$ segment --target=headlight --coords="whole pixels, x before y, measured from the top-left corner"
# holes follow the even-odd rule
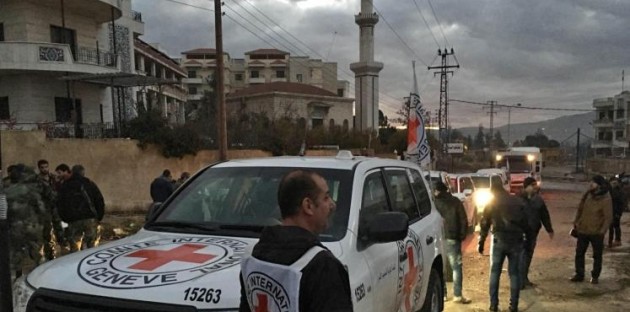
[[[26,280],[26,276],[24,275],[17,279],[13,286],[13,304],[14,312],[26,312],[27,305],[29,300],[36,290],[28,284]]]
[[[475,191],[474,201],[477,208],[477,209],[481,210],[486,207],[485,206],[491,202],[493,198],[493,194],[488,190],[480,190],[476,192]]]

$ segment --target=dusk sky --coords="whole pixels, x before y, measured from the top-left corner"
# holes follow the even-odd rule
[[[427,70],[426,65],[438,65],[437,48],[453,47],[461,66],[449,81],[449,98],[479,102],[495,100],[501,104],[556,108],[592,109],[592,99],[612,96],[622,91],[621,72],[630,62],[630,18],[630,1],[546,0],[513,1],[499,0],[399,0],[373,0],[381,18],[375,29],[375,59],[385,65],[380,77],[380,107],[390,119],[398,117],[395,112],[402,104],[402,98],[409,95],[412,87],[411,61],[416,59],[419,84],[423,104],[432,112],[437,109],[439,101],[439,77]],[[277,48],[295,55],[305,55],[338,63],[338,78],[355,83],[349,64],[359,60],[359,28],[354,22],[354,15],[360,11],[360,0],[224,0],[224,48],[233,58],[242,58],[245,51],[261,48]],[[134,9],[142,12],[145,25],[144,41],[158,43],[170,56],[179,57],[182,51],[203,47],[214,47],[214,16],[212,12],[213,2],[209,0],[133,0]],[[454,127],[475,126],[482,122],[487,127],[489,118],[480,106],[453,103],[449,106],[450,124]],[[532,111],[512,109],[512,123],[543,120],[577,112]],[[496,125],[507,124],[507,109],[497,113]],[[386,19],[398,36],[387,26]],[[271,18],[271,23],[259,11]],[[259,35],[262,40],[243,27]]]

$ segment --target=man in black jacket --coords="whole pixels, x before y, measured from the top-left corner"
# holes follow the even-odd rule
[[[170,170],[167,169],[163,171],[162,175],[158,177],[151,183],[150,188],[150,192],[152,199],[154,203],[162,203],[166,201],[170,195],[174,192],[175,188]]]
[[[530,230],[531,241],[529,243],[529,248],[524,250],[522,259],[521,260],[521,275],[522,289],[534,286],[528,277],[529,270],[537,242],[537,237],[542,226],[544,226],[546,231],[552,240],[554,236],[554,233],[548,209],[542,197],[538,193],[537,182],[533,177],[528,177],[524,180],[522,197],[525,202],[525,213],[527,217]]]
[[[481,227],[478,250],[483,255],[485,241],[491,227],[493,240],[491,256],[490,281],[489,289],[490,295],[490,311],[498,311],[498,293],[500,276],[505,258],[508,258],[508,273],[510,277],[510,312],[518,312],[518,303],[521,289],[520,274],[520,260],[522,256],[523,248],[530,248],[527,242],[531,240],[531,232],[524,210],[524,203],[522,199],[506,192],[501,184],[492,184],[491,190],[494,197],[492,203],[485,208],[481,222]],[[527,239],[523,240],[526,235]]]
[[[440,213],[444,221],[445,248],[449,263],[452,269],[454,292],[453,302],[463,304],[467,304],[472,301],[462,295],[462,283],[463,277],[461,244],[466,237],[468,225],[467,222],[467,216],[463,205],[461,201],[448,192],[447,186],[443,182],[439,181],[434,184],[434,191],[436,208]]]
[[[330,195],[326,180],[316,173],[302,170],[289,172],[282,180],[278,188],[278,202],[283,220],[282,225],[265,228],[250,257],[243,260],[241,264],[241,298],[240,311],[247,312],[259,310],[266,311],[268,307],[281,306],[283,311],[307,311],[311,312],[338,311],[353,311],[348,274],[341,262],[319,242],[318,234],[323,232],[328,226],[329,218],[335,210],[335,204]],[[281,289],[283,294],[277,294]]]
[[[98,230],[98,222],[103,219],[104,211],[104,199],[97,185],[86,177],[82,176],[77,168],[68,175],[63,175],[64,180],[58,192],[57,205],[60,218],[68,224],[68,229],[67,238],[70,243],[71,251],[75,251],[84,249],[94,247],[97,240]]]
[[[620,220],[623,213],[627,205],[627,201],[618,179],[617,177],[612,177],[609,181],[611,188],[610,192],[612,200],[613,206],[613,220],[610,227],[609,231],[608,242],[608,248],[616,247],[617,246],[621,246],[621,235]]]

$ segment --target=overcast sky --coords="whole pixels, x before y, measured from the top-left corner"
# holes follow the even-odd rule
[[[438,45],[452,47],[461,65],[449,82],[449,98],[481,102],[495,100],[502,104],[521,104],[525,106],[590,109],[594,98],[613,96],[621,91],[621,72],[630,62],[630,0],[530,0],[526,1],[492,0],[431,0],[441,29],[433,15],[428,0],[374,0],[374,4],[382,17],[375,30],[375,60],[385,63],[380,78],[381,108],[390,119],[397,118],[395,111],[401,106],[402,98],[409,95],[412,85],[411,61],[416,59],[419,84],[424,105],[433,112],[439,107],[439,76],[434,78],[425,65],[439,65],[437,54]],[[273,47],[298,55],[306,55],[339,63],[339,79],[355,81],[348,65],[359,60],[359,28],[354,22],[354,15],[360,11],[360,0],[224,0],[224,49],[233,57],[242,58],[245,51]],[[212,12],[176,3],[180,2],[211,9],[214,3],[209,0],[133,0],[134,9],[142,12],[145,25],[144,40],[158,44],[172,56],[179,56],[182,51],[200,47],[214,47],[214,17]],[[450,122],[453,127],[475,126],[481,123],[488,127],[489,117],[480,106],[452,103],[449,107]],[[512,109],[512,123],[542,120],[575,113]],[[507,109],[498,113],[495,123],[499,125],[507,123]],[[387,25],[385,19],[411,49],[407,48]],[[274,26],[255,9],[260,10],[280,26]],[[271,26],[279,35],[260,23],[256,18]],[[258,34],[264,41],[242,27],[237,22]],[[431,28],[426,27],[416,3]],[[299,39],[302,44],[283,31],[280,27]],[[257,30],[250,22],[265,31]]]

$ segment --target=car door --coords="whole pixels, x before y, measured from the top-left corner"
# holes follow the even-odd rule
[[[361,239],[364,235],[368,224],[378,213],[383,212],[391,211],[388,199],[385,183],[381,169],[376,169],[367,173],[364,182],[360,214],[357,247],[358,251],[367,264],[371,278],[371,285],[356,285],[355,292],[361,292],[355,295],[358,303],[365,305],[361,300],[371,300],[370,311],[396,311],[396,296],[398,280],[397,264],[399,255],[398,252],[398,245],[396,242],[365,245]],[[365,293],[369,293],[368,298],[362,299],[366,296]]]
[[[425,229],[426,225],[420,212],[412,186],[413,178],[423,180],[417,171],[417,176],[412,176],[410,171],[405,168],[387,168],[384,173],[388,188],[390,203],[393,210],[406,213],[409,218],[409,232],[405,240],[398,243],[399,255],[398,270],[397,300],[399,304],[399,311],[416,311],[422,304],[421,299],[423,287],[428,281],[430,264],[432,260],[427,258],[427,244],[432,245],[433,241],[429,242],[422,238],[428,235]],[[423,195],[423,200],[428,201],[430,211],[430,204],[429,193],[425,191]]]

